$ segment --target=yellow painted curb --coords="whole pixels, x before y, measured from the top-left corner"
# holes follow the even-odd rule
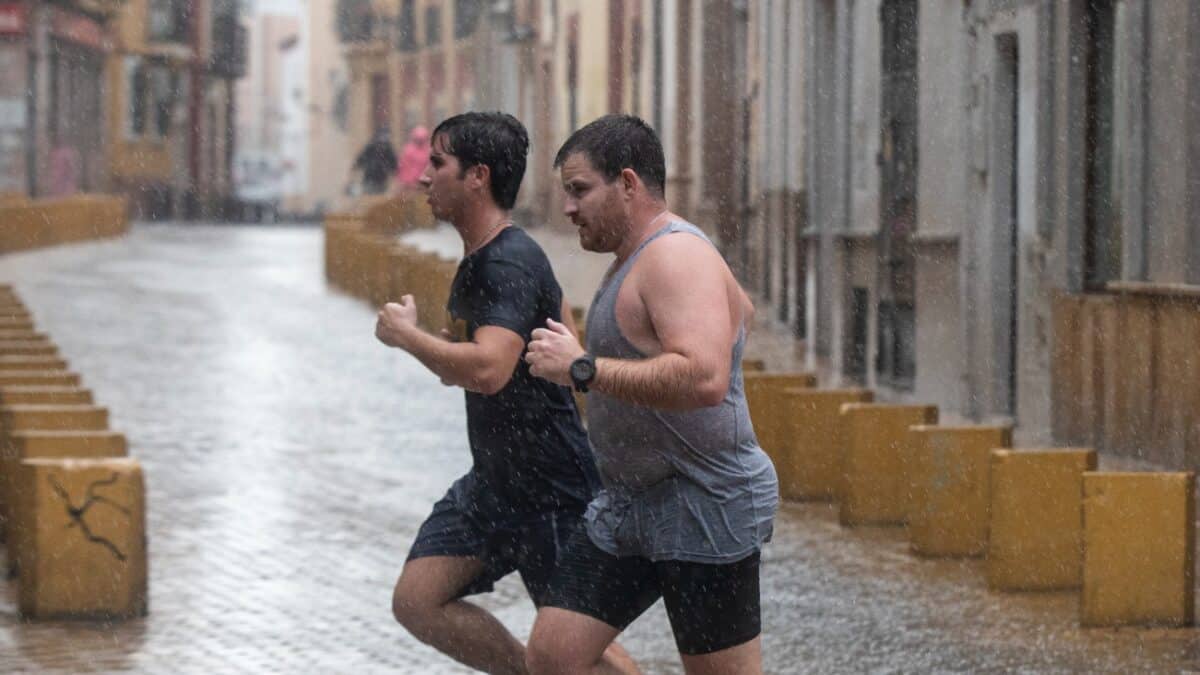
[[[873,392],[863,389],[826,390],[807,389],[787,389],[783,392],[786,424],[783,436],[786,440],[782,454],[775,461],[780,484],[780,494],[785,499],[808,500],[835,500],[844,479],[841,474],[845,449],[844,421],[840,414],[841,405],[848,403],[868,403],[873,401]]]
[[[128,457],[92,460],[66,459],[34,459],[21,462],[21,501],[15,510],[14,537],[19,574],[19,612],[26,618],[121,618],[145,615],[148,609],[144,480],[140,464]]]
[[[914,437],[913,450],[907,473],[911,481],[912,495],[908,517],[908,532],[912,550],[920,556],[977,556],[986,553],[988,544],[990,491],[989,484],[991,450],[1011,447],[1011,428],[998,426],[964,426],[960,427],[916,426],[910,430]]]
[[[844,484],[839,496],[839,519],[844,526],[902,524],[906,521],[908,505],[904,458],[911,454],[909,446],[913,439],[908,429],[916,425],[937,423],[939,410],[934,406],[850,403],[842,405],[841,412],[847,441],[843,467]]]
[[[991,455],[989,542],[986,565],[989,588],[1003,591],[1031,591],[1073,589],[1081,585],[1083,545],[1082,512],[1083,474],[1097,467],[1097,455],[1094,450],[1085,448],[1053,448],[1046,449],[994,450]]]
[[[1191,626],[1194,621],[1195,476],[1191,473],[1113,473],[1087,472],[1083,478],[1084,547],[1083,566],[1083,584],[1080,609],[1081,623],[1086,626],[1154,625]]]

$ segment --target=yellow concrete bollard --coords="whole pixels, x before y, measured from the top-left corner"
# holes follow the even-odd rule
[[[990,461],[992,449],[1011,447],[1011,429],[1006,426],[964,426],[960,427],[916,426],[911,429],[913,455],[910,459],[907,474],[911,480],[912,496],[908,518],[908,532],[912,550],[920,556],[978,556],[986,553],[988,544],[990,494]]]
[[[34,326],[33,321],[29,319],[10,319],[0,317],[0,330],[7,331],[34,331]]]
[[[16,478],[21,460],[30,459],[92,458],[123,457],[127,455],[127,443],[123,434],[101,430],[82,431],[16,431],[0,436],[0,527],[11,518],[10,506],[18,502]],[[10,563],[15,563],[14,559],[10,555]]]
[[[78,387],[64,386],[56,387],[16,386],[0,386],[0,407],[6,406],[29,405],[89,405],[93,403],[93,398],[90,390]]]
[[[23,617],[37,619],[60,618],[125,618],[145,615],[148,609],[144,481],[140,465],[133,458],[87,459],[32,459],[21,462],[19,502],[15,507],[12,539],[19,569],[19,611]]]
[[[910,445],[912,441],[909,427],[925,424],[936,424],[939,410],[934,406],[847,403],[841,407],[846,440],[843,468],[844,483],[839,495],[839,519],[844,526],[904,524],[907,514],[908,500],[906,495],[905,458],[911,455]]]
[[[418,322],[426,331],[437,332],[446,327],[446,307],[452,282],[457,269],[457,263],[441,259],[435,254],[412,250],[406,256],[407,267],[395,281],[394,296],[399,297],[405,294],[413,295],[418,307]]]
[[[91,405],[16,405],[0,407],[0,432],[7,434],[18,431],[52,431],[103,430],[108,428],[108,412],[107,408]]]
[[[766,371],[765,360],[758,358],[743,358],[741,365],[744,373],[761,373]]]
[[[58,347],[49,341],[30,341],[0,340],[0,356],[22,356],[45,357],[58,357]]]
[[[1089,472],[1083,476],[1083,522],[1084,534],[1083,579],[1080,609],[1081,623],[1085,626],[1157,625],[1190,626],[1194,621],[1195,478],[1193,473],[1123,473]]]
[[[0,304],[0,319],[29,321],[33,321],[33,317],[25,307],[19,305],[5,304]]]
[[[38,371],[16,371],[0,369],[0,386],[79,386],[81,382],[80,376],[76,373],[64,370]]]
[[[44,333],[39,332],[35,330],[5,330],[0,330],[0,340],[5,341],[42,342],[49,342],[48,336]]]
[[[816,387],[816,376],[811,373],[744,373],[744,389],[754,431],[760,446],[771,457],[773,462],[778,465],[783,457],[786,440],[786,428],[790,414],[783,392],[789,389]]]
[[[786,389],[783,393],[785,412],[784,440],[781,456],[775,462],[780,484],[780,495],[786,499],[809,500],[835,500],[843,481],[841,474],[845,444],[841,406],[847,403],[869,403],[873,401],[873,392],[863,389],[826,390],[806,389]]]
[[[0,355],[0,371],[51,371],[67,369],[68,363],[63,359],[59,357],[8,355]]]
[[[1074,589],[1081,585],[1083,540],[1082,521],[1082,486],[1084,472],[1096,469],[1097,456],[1094,450],[1085,448],[1055,448],[1047,449],[994,450],[991,455],[989,538],[986,566],[989,588],[1003,591],[1032,591]]]

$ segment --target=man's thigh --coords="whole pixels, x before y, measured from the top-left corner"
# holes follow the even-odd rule
[[[758,675],[762,674],[761,637],[757,637],[747,642],[712,653],[700,655],[692,655],[680,654],[685,671],[689,675]]]
[[[489,591],[494,580],[489,574],[486,552],[487,533],[476,526],[461,512],[450,493],[433,505],[432,512],[420,527],[396,586],[395,601],[410,604],[434,603],[438,606],[469,594]]]
[[[441,556],[429,556],[411,559],[405,563],[394,590],[394,604],[428,608],[441,606],[462,596],[462,591],[479,577],[484,567],[484,562],[476,558]]]
[[[678,648],[685,657],[702,657],[737,648],[756,639],[761,631],[761,619],[759,581],[759,552],[738,561],[726,564],[707,564],[673,561],[655,563],[666,609],[674,632]]]
[[[595,546],[587,535],[585,527],[579,527],[571,535],[564,547],[546,594],[545,606],[569,611],[597,620],[615,629],[615,635],[624,629],[651,606],[661,595],[652,561],[642,558],[613,556]]]

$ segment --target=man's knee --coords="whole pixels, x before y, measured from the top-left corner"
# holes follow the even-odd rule
[[[393,593],[392,604],[393,617],[412,634],[423,642],[427,641],[435,615],[441,608],[438,602],[426,593],[423,593],[411,583],[407,583],[402,577],[397,583]]]
[[[584,671],[598,664],[603,657],[604,648],[586,639],[572,639],[573,632],[563,630],[540,620],[534,624],[526,649],[526,667],[532,675],[558,675]]]
[[[526,650],[526,666],[531,675],[546,675],[570,673],[579,669],[580,664],[576,662],[568,645],[538,638],[534,635],[530,637]]]

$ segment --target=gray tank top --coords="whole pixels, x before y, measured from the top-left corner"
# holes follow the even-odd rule
[[[741,361],[746,335],[742,329],[732,350],[730,387],[723,401],[717,406],[687,411],[665,411],[623,402],[594,391],[587,394],[589,434],[605,488],[589,506],[586,519],[589,536],[598,547],[613,555],[719,564],[737,561],[758,550],[770,538],[779,496],[774,466],[756,441],[746,404]],[[596,293],[588,315],[586,330],[588,352],[599,358],[642,359],[648,358],[622,335],[616,320],[616,301],[620,287],[645,246],[659,237],[683,232],[712,242],[692,224],[676,220],[655,233],[606,279]]]

